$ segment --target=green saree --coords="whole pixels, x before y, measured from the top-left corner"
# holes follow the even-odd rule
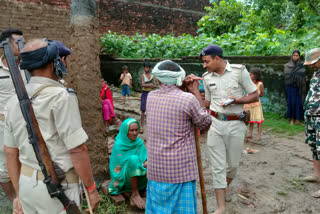
[[[146,175],[147,169],[143,167],[143,163],[147,160],[147,151],[142,140],[138,136],[135,141],[128,139],[128,133],[130,124],[137,123],[140,131],[140,125],[137,120],[131,118],[124,120],[120,128],[119,133],[116,137],[116,141],[113,148],[110,160],[109,168],[111,177],[111,182],[109,188],[109,194],[116,195],[125,192],[131,192],[132,189],[130,179],[133,177],[139,176],[138,183],[138,189],[141,190],[145,189],[147,184],[147,180]]]

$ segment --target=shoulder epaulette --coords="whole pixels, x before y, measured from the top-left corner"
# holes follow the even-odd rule
[[[241,64],[231,64],[229,65],[233,68],[244,69],[245,67],[245,65]]]
[[[68,92],[69,93],[77,94],[77,93],[74,89],[70,88],[66,88],[66,89]]]
[[[202,79],[203,78],[208,74],[210,73],[208,71],[206,72],[202,75]]]

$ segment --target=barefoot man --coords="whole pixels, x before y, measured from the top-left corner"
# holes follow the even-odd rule
[[[225,213],[226,190],[236,174],[238,165],[242,152],[246,127],[243,121],[243,104],[250,103],[258,101],[259,97],[256,87],[253,83],[244,65],[229,64],[228,61],[223,60],[223,51],[218,45],[209,45],[203,49],[200,55],[203,61],[203,66],[207,71],[203,76],[204,87],[205,91],[205,99],[208,107],[210,105],[210,113],[212,117],[212,123],[208,135],[207,142],[209,158],[213,174],[213,185],[215,191],[218,208],[213,214],[220,214]],[[244,91],[247,92],[247,96],[244,96]]]
[[[147,101],[147,138],[148,160],[148,169],[147,176],[148,180],[146,210],[146,214],[170,214],[174,213],[193,214],[197,212],[196,183],[198,176],[197,160],[193,125],[200,129],[207,129],[211,123],[211,117],[206,111],[204,102],[201,97],[198,87],[198,81],[190,81],[187,86],[190,93],[187,93],[179,89],[185,78],[185,71],[177,64],[169,60],[158,63],[153,69],[152,74],[157,80],[159,84],[159,89],[149,93]]]

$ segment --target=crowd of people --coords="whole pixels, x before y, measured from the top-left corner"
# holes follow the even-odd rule
[[[226,202],[230,200],[229,190],[232,182],[236,176],[247,130],[245,120],[250,121],[248,138],[252,137],[254,123],[258,124],[258,139],[261,139],[261,125],[264,120],[260,98],[265,94],[260,70],[254,67],[248,71],[243,64],[231,64],[224,58],[222,48],[216,45],[207,45],[200,54],[205,72],[201,78],[192,74],[187,76],[185,70],[178,64],[170,60],[159,61],[153,68],[149,62],[144,63],[144,72],[141,76],[142,93],[141,98],[141,124],[136,119],[128,118],[122,122],[116,115],[114,110],[112,94],[107,83],[101,78],[101,91],[102,115],[107,131],[112,122],[120,128],[111,154],[109,167],[111,180],[108,190],[110,195],[130,193],[130,204],[144,210],[148,213],[197,213],[196,179],[199,179],[195,139],[196,129],[207,132],[207,149],[217,204],[216,214],[225,214]],[[58,185],[68,198],[81,208],[79,183],[83,183],[83,188],[87,193],[88,203],[93,211],[97,209],[100,199],[93,176],[90,164],[90,160],[85,143],[89,138],[82,127],[76,92],[64,86],[62,80],[66,70],[67,56],[72,53],[62,42],[39,39],[32,39],[25,44],[21,51],[16,41],[24,36],[19,29],[7,29],[1,33],[0,42],[8,40],[29,96],[39,129],[48,149],[53,164],[61,176]],[[9,199],[13,202],[13,213],[62,213],[71,205],[62,205],[59,200],[48,193],[47,175],[43,173],[43,165],[39,164],[39,157],[29,141],[29,132],[15,92],[9,71],[8,59],[1,57],[0,62],[0,143],[0,183]],[[299,62],[300,52],[295,49],[289,62],[285,66],[286,90],[288,94],[288,116],[294,124],[302,120],[301,107],[304,102],[304,119],[306,126],[306,142],[312,149],[314,174],[303,180],[312,182],[320,181],[320,139],[319,128],[320,95],[319,89],[320,49],[312,49],[305,54],[305,63]],[[123,66],[120,79],[124,104],[132,86],[132,78],[127,66]],[[310,66],[314,72],[310,85],[310,89],[305,97],[305,65]],[[146,132],[146,146],[138,134]],[[203,83],[204,98],[199,89],[199,80]],[[320,190],[314,193],[312,197],[320,197]],[[146,126],[143,125],[146,116]],[[32,75],[30,79],[26,73]]]

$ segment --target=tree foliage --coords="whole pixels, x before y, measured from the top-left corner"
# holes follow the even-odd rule
[[[210,44],[216,44],[220,46],[224,49],[224,55],[290,55],[294,49],[298,49],[303,53],[312,48],[319,47],[320,39],[320,5],[319,0],[248,0],[244,2],[239,2],[235,0],[213,0],[211,7],[206,8],[208,14],[202,17],[198,23],[198,36],[193,36],[185,34],[177,37],[171,34],[164,36],[153,34],[148,35],[142,34],[137,34],[134,36],[119,35],[115,33],[109,32],[103,35],[100,39],[103,53],[115,55],[120,57],[131,58],[176,58],[193,55],[198,55],[202,48]]]

